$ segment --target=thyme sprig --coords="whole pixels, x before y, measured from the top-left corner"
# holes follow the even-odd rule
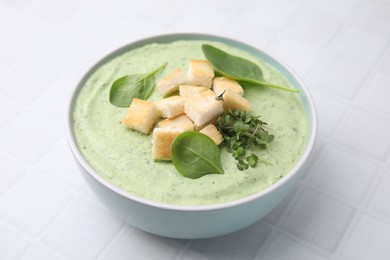
[[[217,126],[223,137],[227,150],[236,160],[237,168],[242,171],[250,167],[255,168],[259,160],[260,161],[266,164],[266,160],[261,159],[253,152],[249,153],[255,146],[264,149],[268,147],[266,146],[274,140],[274,135],[270,134],[266,129],[267,123],[259,119],[259,116],[250,116],[244,111],[237,110],[233,111],[229,110],[220,116],[217,123]]]

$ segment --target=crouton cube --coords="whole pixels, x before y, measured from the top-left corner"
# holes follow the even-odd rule
[[[224,93],[223,97],[224,109],[227,110],[229,109],[233,111],[237,110],[246,111],[246,112],[250,111],[250,107],[251,108],[249,100],[230,90],[228,90]]]
[[[184,84],[185,80],[186,80],[183,71],[179,68],[170,74],[166,76],[157,83],[157,88],[161,95],[165,97],[170,95],[178,90],[179,86],[179,85]]]
[[[213,77],[214,79],[214,70],[210,63],[208,61],[204,60],[190,60],[190,61],[187,74],[187,80],[188,84],[193,85],[201,86],[209,88],[211,88],[212,82]]]
[[[173,141],[179,134],[183,132],[183,130],[178,128],[155,128],[153,132],[152,149],[152,156],[154,160],[171,160],[171,153],[170,148]]]
[[[180,96],[187,97],[191,97],[199,93],[209,89],[209,88],[199,86],[189,85],[180,85],[179,88],[179,92]]]
[[[215,117],[210,120],[201,125],[194,125],[194,129],[195,131],[199,131],[201,130],[208,125],[212,124],[215,125],[217,124],[218,118],[219,117]]]
[[[122,121],[123,124],[129,128],[137,131],[147,135],[151,132],[153,126],[157,121],[159,117],[159,113],[156,107],[152,102],[135,98],[134,98],[131,103],[128,109],[127,114]]]
[[[237,81],[224,77],[217,77],[213,79],[213,89],[214,93],[218,96],[224,92],[225,90],[229,90],[242,96],[243,96],[244,92],[243,88],[239,85]]]
[[[183,113],[184,109],[185,97],[179,96],[173,96],[159,100],[154,103],[160,113],[160,115],[164,118],[172,118],[177,116]]]
[[[222,135],[218,130],[215,125],[211,124],[209,124],[201,130],[199,132],[208,136],[218,145],[223,141],[223,139]]]
[[[195,95],[191,98],[187,98],[185,104],[185,112],[190,119],[197,125],[200,126],[209,121],[219,116],[223,111],[223,102],[219,100],[216,100],[216,97],[213,91],[208,90]]]
[[[194,129],[194,124],[187,115],[181,115],[179,116],[171,119],[169,118],[163,120],[158,123],[157,127],[164,128],[177,128],[181,129],[185,131],[193,131]]]

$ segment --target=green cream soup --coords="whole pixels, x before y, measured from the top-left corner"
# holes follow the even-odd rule
[[[297,94],[265,87],[246,87],[244,96],[250,100],[252,108],[251,115],[257,115],[269,125],[269,132],[276,137],[266,150],[260,150],[256,153],[268,164],[258,163],[257,167],[242,171],[237,170],[236,163],[230,154],[221,146],[221,160],[224,174],[210,174],[197,179],[184,178],[170,162],[157,162],[152,159],[152,135],[147,136],[124,127],[121,122],[128,109],[114,106],[109,102],[109,90],[113,81],[125,75],[149,72],[168,61],[167,67],[157,75],[156,81],[179,67],[186,71],[189,59],[205,59],[200,46],[205,41],[177,41],[169,44],[150,44],[127,52],[108,61],[91,74],[80,90],[75,102],[73,115],[74,119],[74,136],[83,156],[97,173],[118,187],[134,195],[155,201],[172,204],[187,205],[201,205],[214,204],[232,201],[251,195],[268,187],[284,176],[298,161],[303,151],[307,134],[307,122],[303,107]],[[232,54],[240,56],[252,61],[260,66],[267,81],[287,87],[291,87],[287,80],[270,65],[244,52],[217,42],[207,42]],[[154,101],[163,98],[156,89],[148,100]]]

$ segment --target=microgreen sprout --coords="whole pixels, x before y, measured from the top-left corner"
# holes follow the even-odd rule
[[[270,134],[266,129],[267,123],[261,120],[256,116],[250,116],[247,112],[238,110],[233,111],[229,110],[220,116],[218,120],[217,126],[223,137],[228,152],[231,153],[236,162],[237,167],[240,171],[248,169],[249,167],[253,168],[257,166],[258,161],[265,162],[265,161],[259,158],[256,154],[252,152],[248,155],[250,150],[255,147],[264,148],[274,140],[274,135]]]

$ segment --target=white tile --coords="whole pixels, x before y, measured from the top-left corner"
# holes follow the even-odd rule
[[[257,223],[257,224],[251,226],[238,232],[220,237],[200,240],[194,240],[190,245],[188,250],[193,251],[203,257],[213,259],[253,259],[259,249],[268,236],[269,232],[270,232],[268,228],[264,226]]]
[[[303,2],[304,4],[305,0],[281,0],[281,2],[283,2],[287,4],[294,5],[298,7],[302,5]]]
[[[204,257],[206,256],[201,256],[201,255],[195,252],[191,251],[186,251],[176,257],[175,260],[212,260],[209,258]]]
[[[76,87],[78,78],[76,79],[72,77],[63,77],[54,83],[36,99],[33,105],[33,108],[42,113],[52,117],[54,119],[63,123],[65,119],[66,109],[72,92]]]
[[[321,9],[334,13],[334,14],[339,16],[342,18],[347,18],[354,10],[359,1],[360,0],[345,0],[341,1],[337,0],[329,0],[325,1],[321,0],[311,0],[310,2],[315,5],[319,6]]]
[[[329,54],[326,58],[322,60],[319,66],[310,78],[310,82],[312,82],[319,86],[319,88],[323,89],[327,91],[338,95],[344,98],[352,99],[357,93],[362,86],[363,82],[367,77],[369,70],[368,68],[346,59],[333,54]]]
[[[390,219],[390,202],[389,204],[390,191],[389,186],[390,188],[390,169],[386,168],[383,173],[383,175],[371,198],[368,204],[369,207],[374,210],[378,213]]]
[[[375,27],[388,33],[390,30],[388,24],[390,24],[390,15],[389,17],[390,9],[390,2],[386,3],[381,1],[363,1],[359,8],[355,17],[356,21],[365,24]]]
[[[285,1],[275,0],[265,0],[263,1],[253,1],[252,5],[248,5],[245,11],[243,12],[244,16],[251,17],[256,21],[253,25],[254,32],[257,25],[265,22],[266,23],[271,24],[279,28],[284,26],[291,18],[296,11],[298,6],[292,5]]]
[[[81,197],[72,205],[66,209],[45,234],[42,240],[49,246],[67,257],[74,259],[96,259],[98,256],[119,231],[123,224],[98,203],[92,200]]]
[[[53,30],[55,25],[37,15],[27,12],[17,12],[19,14],[6,21],[0,25],[0,35],[2,35],[0,42],[4,42],[16,48],[17,50],[26,51],[30,49],[43,37],[49,32]]]
[[[17,259],[27,250],[30,245],[31,240],[26,236],[7,225],[0,220],[0,259]]]
[[[15,63],[6,71],[0,76],[0,90],[10,96],[19,101],[23,103],[28,104],[32,103],[44,90],[50,87],[59,76],[59,73],[42,65],[38,63],[32,59],[24,58],[25,59],[20,59]]]
[[[129,226],[126,226],[120,233],[111,243],[104,252],[100,255],[100,259],[120,259],[124,256],[138,255],[145,259],[175,259],[175,257],[182,249],[187,242],[187,240],[177,240],[156,236],[136,229]]]
[[[112,46],[113,49],[117,48],[136,40],[149,36],[160,34],[165,31],[165,27],[149,19],[140,17],[137,13],[136,15],[128,16],[122,18],[114,28],[107,33],[102,41],[105,45]],[[141,22],[142,26],[135,26],[133,25]]]
[[[189,32],[195,32],[210,33],[220,35],[226,26],[234,17],[233,13],[228,12],[216,7],[205,3],[201,4],[199,4],[192,6],[180,15],[171,28],[176,31]]]
[[[93,43],[92,39],[83,35],[67,29],[53,31],[41,39],[38,44],[33,48],[32,53],[36,58],[56,68],[63,69],[67,69],[73,65],[78,59]]]
[[[11,4],[1,1],[0,4],[0,25],[16,15],[21,9]]]
[[[69,259],[59,253],[48,247],[42,244],[39,244],[35,245],[19,259],[30,260],[64,260]]]
[[[382,260],[386,260],[390,259],[390,249],[389,245],[390,237],[390,224],[373,218],[367,215],[363,215],[353,233],[344,250],[343,254],[349,259],[360,260],[371,259]]]
[[[322,195],[311,189],[305,189],[297,202],[291,212],[286,212],[287,216],[286,222],[284,223],[283,228],[295,235],[311,243],[328,251],[334,251],[336,247],[348,226],[352,218],[354,211],[351,207],[330,199]]]
[[[0,73],[5,70],[9,68],[11,64],[13,64],[18,59],[18,55],[12,51],[8,48],[0,44],[0,58],[1,56],[0,63]]]
[[[22,112],[24,107],[23,107],[21,103],[16,102],[16,101],[4,95],[0,95],[0,130],[2,129],[13,120],[16,116],[17,115]]]
[[[216,0],[212,1],[204,0],[204,2],[206,2],[225,10],[235,13],[239,13],[246,9],[246,8],[251,1],[249,0],[243,0],[239,1],[235,0]]]
[[[294,197],[296,193],[298,186],[297,186],[289,192],[279,205],[275,208],[263,218],[263,220],[273,225],[277,225],[276,224],[279,220]]]
[[[325,260],[326,258],[320,254],[305,246],[295,241],[288,238],[283,235],[278,235],[272,242],[270,246],[265,253],[261,258],[263,260],[289,260],[293,259],[306,260],[321,260],[321,259]]]
[[[0,172],[0,197],[13,185],[23,176],[27,170],[27,167],[22,164],[21,161],[15,159],[0,151],[0,164],[2,168]]]
[[[65,84],[69,84],[67,87],[68,90],[73,90],[73,88],[85,74],[90,69],[100,60],[104,57],[118,48],[118,47],[130,42],[128,39],[118,46],[119,45],[109,43],[101,44],[101,41],[97,42],[91,46],[81,54],[79,56],[76,62],[66,71],[75,76],[73,76],[66,81],[72,81]],[[121,40],[115,37],[113,39],[109,39],[115,41],[120,41]],[[107,37],[106,41],[107,39],[112,37]]]
[[[390,152],[390,137],[389,133],[390,125],[390,121],[367,111],[357,108],[353,112],[348,118],[336,137],[337,141],[361,152],[367,155],[372,156],[380,160],[384,160]]]
[[[0,216],[5,220],[21,230],[35,236],[39,235],[43,230],[55,217],[70,200],[71,196],[68,190],[35,172],[29,174],[26,178],[7,194],[0,205]]]
[[[138,7],[139,4],[142,4],[142,1],[134,0],[113,0],[109,2],[111,3],[122,8],[129,10],[133,10]]]
[[[84,2],[89,0],[81,0],[83,1],[77,0],[57,1],[45,0],[34,0],[29,2],[29,4],[25,7],[44,17],[58,23],[62,22],[66,19],[79,8],[83,6]]]
[[[318,133],[324,136],[330,136],[339,126],[340,121],[345,114],[348,107],[345,103],[332,97],[313,90],[311,92],[313,96],[317,111],[318,117]]]
[[[322,139],[318,138],[317,137],[315,144],[311,153],[309,156],[309,157],[305,164],[306,169],[307,170],[303,172],[301,176],[301,179],[304,179],[316,174],[316,169],[314,166],[317,160],[320,160],[320,156],[322,155],[323,151],[327,145],[326,141]]]
[[[192,1],[171,0],[159,1],[148,0],[144,0],[142,5],[138,5],[140,6],[131,10],[157,23],[167,26],[173,24],[177,18],[183,14],[184,12],[192,7]]]
[[[390,72],[390,51],[388,51],[384,61],[382,65],[382,70],[389,74]]]
[[[109,2],[101,1],[92,1],[87,5],[80,9],[71,17],[64,22],[64,23],[71,31],[75,31],[87,35],[96,39],[100,39],[108,33],[119,21],[126,13],[119,8],[110,4]]]
[[[251,45],[256,48],[266,49],[269,45],[276,37],[279,33],[280,29],[272,24],[266,22],[258,23],[256,21],[256,17],[248,16],[243,14],[229,22],[228,26],[224,27],[224,33],[226,36]],[[252,33],[256,29],[256,34]]]
[[[16,5],[22,7],[28,4],[31,0],[5,0],[3,1],[8,1],[8,2]]]
[[[360,27],[355,26],[351,26],[342,34],[341,39],[339,39],[336,45],[335,49],[340,53],[346,54],[355,59],[362,62],[366,62],[369,64],[373,64],[377,60],[388,43],[388,37],[378,32]]]
[[[333,38],[335,34],[342,25],[342,20],[337,16],[327,11],[315,6],[311,5],[307,5],[294,15],[294,17],[287,23],[286,30],[287,30],[304,38],[310,40],[319,44],[324,45],[328,44]]]
[[[280,59],[286,62],[286,63],[292,70],[297,72],[302,78],[306,75],[316,62],[319,58],[324,49],[323,47],[319,45],[298,37],[290,35],[284,35],[276,39],[268,49]]]
[[[85,185],[84,179],[82,177],[81,173],[71,152],[66,140],[64,138],[55,148],[44,160],[40,165],[39,168],[42,172],[42,174],[46,175],[51,178],[53,178],[62,183],[74,189],[78,190],[82,189]]]
[[[316,165],[316,172],[311,179],[311,183],[328,193],[336,196],[340,196],[348,200],[356,202],[360,202],[362,198],[366,195],[367,190],[375,178],[379,166],[361,157],[349,152],[336,147],[332,147],[325,152],[322,156],[320,163]]]
[[[390,105],[389,107],[390,88],[387,86],[390,86],[390,77],[382,73],[376,73],[365,89],[363,96],[362,94],[361,103],[364,105],[378,110],[387,113],[390,117]]]
[[[18,158],[27,163],[32,164],[36,163],[60,138],[63,134],[63,128],[61,125],[49,118],[31,111],[25,111],[17,116],[3,131],[0,135],[0,146],[4,152],[8,153]]]
[[[86,185],[85,184],[81,190],[82,194],[82,195],[86,197],[87,198],[94,200],[98,200],[98,198],[97,198],[95,193],[91,188],[90,186]]]

